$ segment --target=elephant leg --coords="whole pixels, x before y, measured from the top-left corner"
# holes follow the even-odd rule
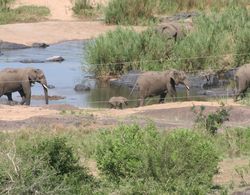
[[[122,109],[123,109],[122,104],[123,103],[119,103],[119,108]]]
[[[25,96],[23,89],[22,89],[18,91],[22,99],[23,100],[19,103],[22,105],[24,104],[26,99]]]
[[[30,83],[25,82],[27,83],[23,84],[23,90],[25,98],[25,101],[26,105],[30,105],[31,95],[31,88]]]
[[[167,94],[165,91],[164,93],[160,94],[159,104],[160,103],[164,103],[165,98]]]
[[[13,101],[12,97],[12,93],[6,93],[7,98],[8,96],[8,101]]]

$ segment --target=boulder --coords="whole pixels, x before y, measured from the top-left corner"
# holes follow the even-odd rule
[[[51,62],[60,62],[64,61],[64,58],[60,56],[53,56],[48,58],[44,61]]]
[[[89,86],[85,84],[77,84],[76,86],[75,84],[74,90],[78,92],[87,91],[91,90],[90,89],[90,86]]]
[[[23,49],[30,48],[29,46],[22,44],[12,43],[10,42],[0,41],[0,50],[10,50]]]
[[[32,46],[34,48],[45,48],[49,47],[49,45],[45,43],[33,43]]]

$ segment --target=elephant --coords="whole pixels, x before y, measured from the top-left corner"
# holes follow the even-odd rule
[[[36,82],[40,83],[43,87],[45,96],[45,103],[48,104],[48,87],[45,75],[41,69],[37,69],[29,67],[25,68],[6,68],[0,71],[0,97],[5,94],[8,98],[8,101],[13,101],[12,97],[12,93],[15,92],[19,92],[20,96],[21,96],[22,100],[20,104],[24,105],[22,104],[30,105],[31,95],[31,85],[35,83]]]
[[[185,36],[188,32],[192,31],[193,27],[193,26],[191,22],[182,22],[184,23],[176,22],[169,22],[167,23],[163,23],[157,26],[156,28],[156,32],[161,33],[159,34],[167,35],[171,40],[172,38],[176,41],[181,38]]]
[[[234,77],[235,85],[235,92],[234,101],[238,101],[237,100],[239,96],[242,98],[244,97],[247,90],[250,85],[250,64],[245,64],[238,68],[238,69],[235,73]]]
[[[118,106],[121,110],[123,107],[123,105],[126,105],[127,107],[128,103],[128,99],[124,97],[120,96],[116,97],[112,97],[110,98],[108,103],[110,104],[111,108],[115,108],[115,110]]]
[[[134,88],[137,87],[138,91],[138,106],[143,106],[146,98],[160,95],[159,103],[163,103],[168,92],[174,101],[175,100],[177,95],[175,86],[179,84],[183,84],[186,87],[187,91],[187,97],[189,94],[189,82],[187,77],[184,71],[171,70],[167,70],[162,72],[150,71],[143,73],[139,76],[134,87]],[[132,92],[135,89],[132,89],[131,94]]]

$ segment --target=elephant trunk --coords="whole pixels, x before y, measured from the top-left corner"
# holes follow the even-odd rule
[[[44,79],[44,80],[40,82],[43,87],[44,91],[45,99],[45,103],[48,104],[48,88],[46,79]]]
[[[189,88],[189,83],[186,79],[183,83],[183,84],[186,88],[186,96],[188,97],[189,96],[190,86]]]

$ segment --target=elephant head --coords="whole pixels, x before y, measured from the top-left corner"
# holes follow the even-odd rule
[[[27,75],[30,82],[30,83],[34,83],[36,82],[40,83],[43,87],[45,96],[45,101],[47,105],[48,103],[48,88],[46,78],[42,70],[33,68],[27,68]]]
[[[189,90],[190,90],[189,86],[189,82],[187,76],[184,71],[171,70],[168,75],[169,75],[169,76],[171,80],[171,84],[172,83],[176,85],[181,84],[185,86],[187,90],[187,95],[189,95]]]

